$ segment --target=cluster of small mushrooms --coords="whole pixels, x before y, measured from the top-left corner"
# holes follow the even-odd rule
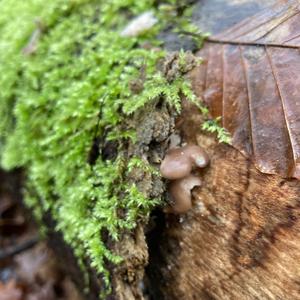
[[[168,188],[173,203],[174,204],[164,211],[168,213],[179,214],[186,213],[192,206],[192,191],[194,187],[201,186],[201,179],[192,173],[197,168],[205,168],[209,163],[209,158],[207,153],[200,147],[196,145],[187,145],[182,147],[173,148],[167,151],[166,155],[161,164],[160,169],[162,177],[170,180]]]

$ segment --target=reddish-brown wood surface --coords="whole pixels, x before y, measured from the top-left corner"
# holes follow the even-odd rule
[[[199,174],[203,180],[203,186],[194,191],[194,207],[185,215],[177,216],[167,215],[164,225],[156,231],[156,244],[150,253],[150,273],[156,292],[154,299],[182,299],[187,300],[216,299],[221,300],[230,299],[235,300],[254,299],[295,300],[300,299],[300,184],[297,179],[286,180],[276,175],[262,174],[249,159],[230,146],[217,144],[213,137],[209,137],[200,130],[201,116],[195,108],[191,109],[186,107],[183,112],[182,134],[186,141],[197,143],[206,148],[211,157],[211,165]]]

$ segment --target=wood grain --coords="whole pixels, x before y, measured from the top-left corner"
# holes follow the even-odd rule
[[[285,180],[275,175],[266,175],[257,170],[253,164],[238,151],[229,146],[216,144],[213,138],[202,133],[199,124],[201,117],[196,109],[186,105],[183,112],[184,118],[180,122],[183,135],[187,141],[196,142],[207,148],[211,156],[211,165],[205,172],[199,175],[203,178],[203,187],[194,191],[195,206],[189,213],[180,217],[166,216],[165,223],[158,231],[157,245],[150,254],[150,275],[157,289],[153,299],[216,299],[220,300],[231,299],[300,299],[300,185],[298,180]]]

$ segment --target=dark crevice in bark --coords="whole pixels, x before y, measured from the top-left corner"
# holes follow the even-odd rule
[[[166,223],[165,215],[161,209],[157,209],[152,212],[150,219],[150,225],[153,226],[150,231],[146,233],[146,239],[148,247],[149,255],[149,262],[145,270],[145,292],[149,297],[150,300],[163,300],[164,298],[161,292],[158,288],[160,286],[163,279],[160,274],[157,273],[157,268],[154,266],[161,265],[161,258],[160,245],[163,238],[163,234]]]

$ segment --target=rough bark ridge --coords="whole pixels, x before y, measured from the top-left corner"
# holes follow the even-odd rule
[[[201,117],[197,110],[187,105],[182,113],[184,117],[181,124],[182,134],[186,141],[196,143],[207,148],[211,156],[211,165],[201,176],[203,180],[203,187],[194,191],[194,209],[180,218],[167,216],[156,245],[151,248],[149,273],[157,288],[154,299],[294,299],[299,299],[300,257],[299,251],[300,239],[300,224],[299,220],[300,210],[300,183],[296,180],[284,180],[278,176],[261,174],[250,161],[232,147],[224,145],[217,145],[215,141],[200,131]],[[154,278],[164,278],[162,282]]]
[[[124,259],[122,263],[116,265],[106,262],[106,266],[110,272],[111,283],[113,292],[105,299],[130,300],[144,299],[142,286],[143,286],[144,269],[148,262],[148,250],[145,238],[144,228],[148,220],[140,220],[140,222],[132,232],[123,232],[118,242],[112,241],[107,232],[103,230],[101,238],[105,242],[107,246]],[[163,157],[168,145],[168,138],[174,129],[174,112],[165,105],[161,105],[159,99],[152,105],[148,105],[130,120],[131,126],[137,129],[137,135],[139,143],[129,145],[128,150],[128,155],[134,155],[144,160],[148,161],[153,165],[158,165]],[[48,236],[50,244],[55,252],[59,253],[63,263],[67,268],[66,272],[70,274],[80,290],[83,291],[87,286],[83,280],[84,274],[80,269],[71,249],[64,242],[60,233],[54,232],[55,224],[50,215],[45,215],[44,220],[49,230]],[[157,176],[152,176],[149,173],[139,170],[134,172],[127,178],[128,182],[133,182],[146,194],[154,198],[158,197],[164,192],[165,188],[161,179]],[[99,295],[104,285],[102,278],[95,271],[90,265],[90,263],[87,259],[84,263],[85,271],[89,278],[88,283],[89,292],[86,295],[86,299],[99,299]],[[110,154],[114,156],[115,152]]]
[[[136,228],[130,232],[123,232],[118,243],[114,242],[104,230],[101,233],[101,237],[108,247],[124,259],[122,263],[114,265],[106,261],[106,266],[110,272],[110,277],[112,289],[112,293],[104,299],[130,300],[144,299],[142,287],[145,267],[148,262],[148,250],[145,238],[144,228],[147,222],[146,218],[140,221]],[[168,145],[168,138],[174,129],[174,112],[165,105],[161,105],[160,100],[157,103],[147,106],[130,120],[132,127],[137,128],[137,135],[140,143],[128,146],[128,155],[134,155],[149,161],[153,165],[158,165],[164,154]],[[48,245],[54,250],[64,269],[71,277],[80,291],[89,300],[99,299],[99,296],[104,286],[104,282],[101,275],[97,274],[95,270],[90,266],[90,262],[87,258],[81,262],[85,268],[80,267],[72,249],[66,244],[61,233],[56,231],[56,223],[51,215],[48,213],[43,215],[43,222],[47,228]],[[152,176],[149,173],[138,170],[132,172],[128,178],[128,182],[134,182],[146,194],[154,198],[159,196],[164,192],[165,188],[163,183],[159,176]],[[5,173],[0,170],[1,187],[7,184],[13,192],[17,201],[22,202],[22,197],[21,193],[22,187],[21,172]]]

